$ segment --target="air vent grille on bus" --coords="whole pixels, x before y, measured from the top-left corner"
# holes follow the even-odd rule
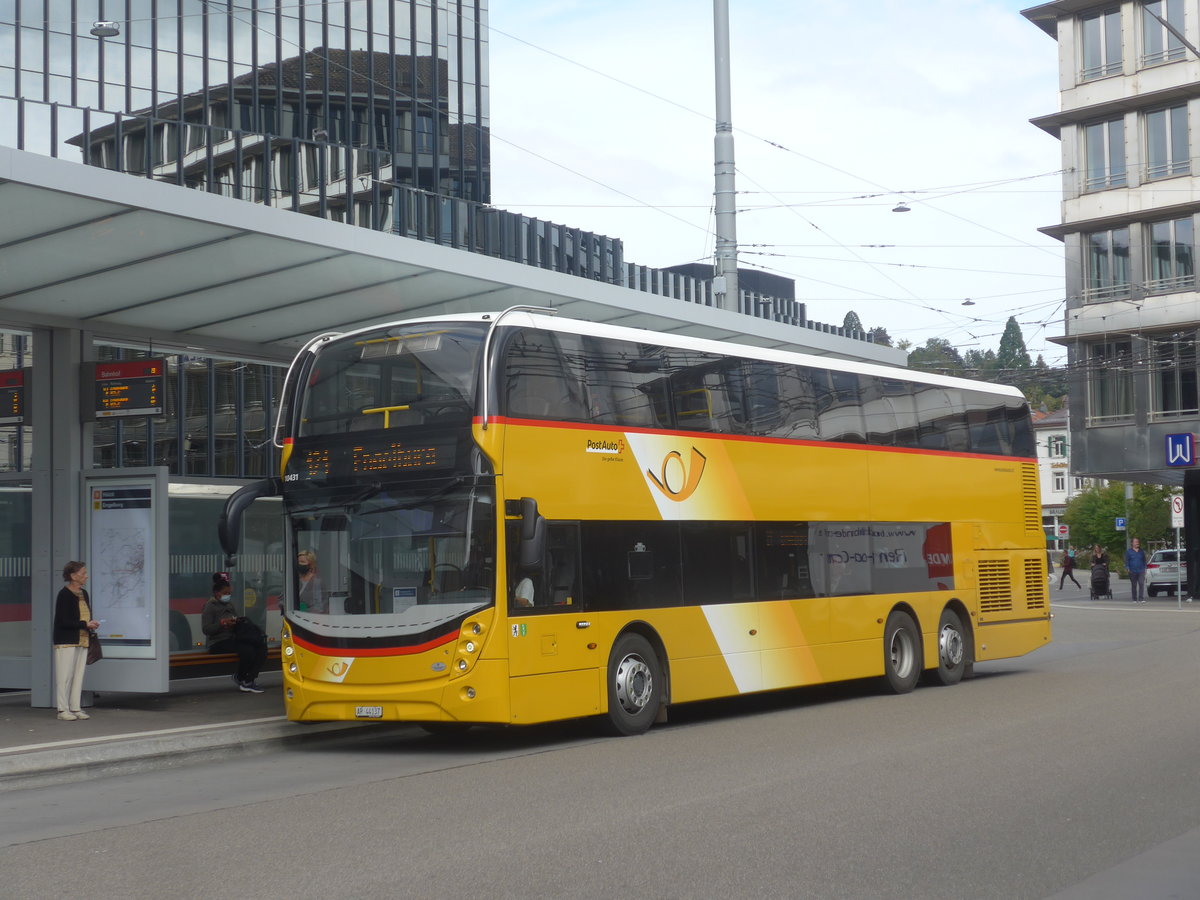
[[[1007,560],[980,560],[978,564],[978,576],[980,607],[981,614],[1012,610],[1012,588],[1009,564]]]
[[[1024,464],[1021,468],[1021,473],[1025,529],[1043,534],[1043,526],[1039,495],[1038,478],[1036,464]]]
[[[1024,562],[1025,585],[1026,591],[1026,605],[1028,609],[1045,609],[1047,601],[1048,589],[1047,576],[1041,561],[1036,558],[1026,558]]]

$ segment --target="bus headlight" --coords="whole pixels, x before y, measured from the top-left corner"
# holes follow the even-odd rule
[[[464,646],[464,648],[467,653],[471,653],[475,652],[476,647],[473,641],[467,641]]]
[[[298,667],[296,663],[292,662],[289,666],[289,672],[292,674],[296,674],[298,671]]]
[[[457,667],[460,672],[465,672],[468,667],[468,662],[464,659],[459,659],[457,663]]]
[[[284,649],[284,655],[288,657],[292,657],[295,651],[293,646],[289,644]]]

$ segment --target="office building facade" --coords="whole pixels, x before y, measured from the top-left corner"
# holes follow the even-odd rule
[[[1196,247],[1200,176],[1192,149],[1200,141],[1200,63],[1200,20],[1191,6],[1176,0],[1126,0],[1106,3],[1066,0],[1025,9],[1023,15],[1057,41],[1060,110],[1032,121],[1061,142],[1063,167],[1062,222],[1041,229],[1065,243],[1067,299],[1062,343],[1067,347],[1071,386],[1070,457],[1073,472],[1107,479],[1181,485],[1187,497],[1189,546],[1200,547],[1200,473],[1195,452],[1196,432],[1200,430],[1200,357],[1196,354],[1200,321],[1200,286],[1197,282]]]

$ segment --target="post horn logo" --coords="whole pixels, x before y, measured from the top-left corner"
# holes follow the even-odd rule
[[[668,498],[677,502],[682,502],[692,496],[698,487],[706,465],[706,458],[697,448],[691,447],[690,463],[685,463],[681,452],[673,450],[667,453],[662,462],[660,477],[648,468],[646,474],[654,485]]]

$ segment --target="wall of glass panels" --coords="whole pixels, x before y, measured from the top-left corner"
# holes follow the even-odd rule
[[[490,197],[487,82],[486,0],[327,0],[300,4],[275,0],[0,0],[0,97],[21,98],[88,111],[162,120],[171,130],[132,126],[125,153],[136,162],[145,152],[156,166],[178,149],[198,156],[229,153],[233,134],[255,135],[259,165],[270,164],[270,147],[280,139],[305,138],[340,147],[387,151],[386,180],[449,196],[484,202]],[[116,21],[121,32],[107,38],[90,34],[93,22]],[[67,142],[87,129],[68,129],[53,137]],[[50,135],[30,134],[26,140],[50,140]]]
[[[278,455],[270,440],[277,394],[285,370],[281,367],[216,358],[175,354],[166,356],[166,415],[97,420],[93,432],[93,464],[99,468],[120,468],[142,466],[166,466],[172,476],[261,478],[278,472]],[[152,358],[163,354],[106,345],[97,347],[97,358],[103,360]]]

